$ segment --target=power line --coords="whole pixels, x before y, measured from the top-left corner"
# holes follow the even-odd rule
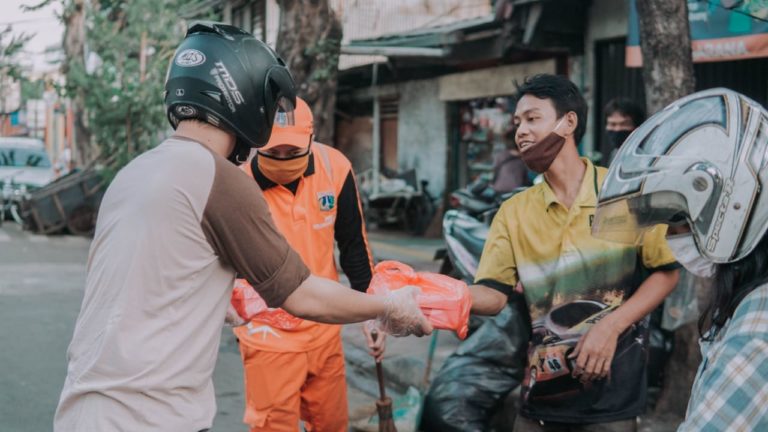
[[[59,18],[57,17],[41,17],[39,18],[33,18],[18,20],[14,21],[0,22],[0,25],[11,25],[27,23],[36,22],[55,20],[59,20]]]

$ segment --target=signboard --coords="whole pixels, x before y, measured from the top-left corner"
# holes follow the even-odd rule
[[[768,2],[761,0],[688,0],[688,16],[691,33],[693,62],[712,62],[764,57],[768,57]],[[626,67],[642,67],[642,62],[639,31],[639,22],[636,6],[636,0],[630,0],[626,54]]]

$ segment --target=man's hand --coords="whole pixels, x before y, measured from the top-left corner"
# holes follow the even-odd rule
[[[381,329],[394,336],[400,337],[411,335],[422,336],[431,334],[433,328],[419,307],[417,296],[420,292],[420,288],[416,286],[407,286],[391,292],[384,297],[384,301],[386,310],[384,314],[379,316],[377,324]]]
[[[246,321],[242,318],[239,315],[234,308],[231,303],[229,303],[225,317],[225,324],[234,327],[246,324]]]
[[[368,321],[363,324],[363,331],[366,337],[370,355],[374,358],[378,364],[383,358],[385,350],[385,342],[387,333],[380,329],[376,328],[375,321]],[[377,334],[377,338],[374,340],[371,332],[375,330]]]
[[[584,383],[594,380],[608,377],[610,373],[612,361],[614,356],[617,344],[617,340],[620,333],[607,317],[593,325],[579,341],[574,351],[569,356],[570,359],[576,358],[576,365],[572,374],[574,378],[578,378]]]

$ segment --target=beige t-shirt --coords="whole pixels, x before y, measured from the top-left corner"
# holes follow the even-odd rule
[[[259,187],[236,167],[197,142],[171,138],[135,159],[119,172],[104,196],[89,257],[84,298],[68,352],[68,371],[54,421],[55,432],[126,431],[194,432],[211,427],[216,408],[212,378],[224,317],[236,272],[249,281],[270,306],[277,307],[310,275],[308,269],[275,228]]]

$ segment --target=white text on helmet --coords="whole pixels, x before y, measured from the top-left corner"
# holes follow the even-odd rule
[[[229,108],[233,113],[236,111],[235,104],[239,105],[243,103],[244,99],[231,75],[225,65],[221,62],[215,62],[215,69],[211,70],[211,75],[213,75],[217,83],[217,87],[221,90]]]
[[[733,192],[733,182],[731,179],[727,179],[724,184],[722,201],[718,209],[718,213],[715,219],[714,225],[711,236],[708,239],[706,247],[709,252],[714,252],[714,251],[719,240],[719,236],[725,217],[730,199]]]

